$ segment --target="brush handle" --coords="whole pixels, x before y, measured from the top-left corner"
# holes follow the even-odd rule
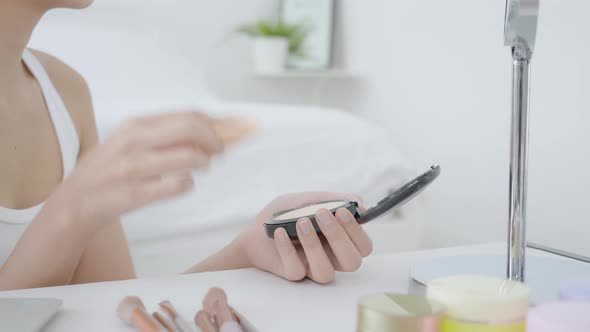
[[[156,319],[161,326],[164,327],[165,330],[169,332],[178,332],[175,326],[169,321],[160,313],[158,312],[154,312],[152,315],[154,319]]]
[[[159,325],[155,319],[151,317],[148,313],[143,310],[139,308],[135,308],[131,316],[131,320],[132,324],[138,332],[165,332],[163,328]]]
[[[195,331],[193,327],[183,318],[179,316],[178,315],[174,322],[177,328],[180,332],[193,332]]]
[[[246,318],[233,308],[231,308],[231,309],[234,314],[238,319],[238,321],[242,328],[244,332],[258,332],[258,329],[254,327],[254,325],[246,319]]]
[[[237,322],[233,321],[231,321],[223,324],[220,329],[220,332],[244,332],[244,330],[241,325]]]

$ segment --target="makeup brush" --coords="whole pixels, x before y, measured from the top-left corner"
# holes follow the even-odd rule
[[[199,329],[203,332],[217,332],[215,331],[224,332],[245,332],[240,323],[234,320],[224,322],[218,330],[216,326],[213,322],[215,318],[211,316],[211,314],[206,311],[202,310],[197,313],[195,317],[195,323]],[[257,330],[249,330],[254,332]]]
[[[226,146],[234,144],[254,134],[258,130],[258,126],[253,120],[245,118],[237,117],[232,117],[230,118],[226,118],[221,120],[217,120],[213,127],[215,132],[220,138]]]
[[[239,323],[239,321],[229,305],[226,294],[221,288],[211,288],[203,300],[203,306],[205,310],[215,313],[214,319],[219,327],[221,332],[243,332],[243,330]]]
[[[202,332],[217,332],[217,327],[213,324],[211,315],[206,311],[204,310],[200,310],[195,316],[194,321],[198,328],[200,328]]]
[[[155,312],[151,315],[169,332],[178,332],[178,331],[175,326],[166,319],[163,315],[158,312]]]
[[[252,119],[237,116],[222,118],[215,118],[204,114],[200,114],[201,118],[207,123],[222,142],[225,147],[236,143],[242,140],[258,131],[258,124]]]
[[[194,330],[186,320],[181,316],[179,314],[175,309],[170,301],[165,301],[158,303],[163,312],[171,319],[175,326],[178,331],[183,332],[193,332]]]
[[[239,324],[244,331],[245,332],[256,332],[258,331],[251,322],[246,319],[246,318],[233,308],[231,308],[231,309],[233,313],[236,317]]]
[[[225,292],[220,288],[211,288],[208,292],[203,301],[203,308],[209,312],[215,314],[215,319],[217,323],[220,327],[226,322],[237,321],[237,318],[233,314],[229,306]]]
[[[163,328],[146,312],[144,304],[138,297],[132,296],[127,296],[119,304],[117,310],[117,316],[123,321],[134,326],[137,331],[142,332],[164,332]]]

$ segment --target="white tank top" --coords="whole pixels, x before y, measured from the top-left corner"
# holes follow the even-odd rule
[[[74,169],[79,153],[79,142],[76,129],[72,120],[60,96],[42,65],[34,55],[29,50],[25,50],[23,56],[23,62],[38,82],[42,91],[43,96],[54,127],[60,149],[63,169],[63,176],[64,178]],[[14,248],[19,239],[25,231],[29,224],[39,212],[45,202],[43,202],[38,205],[33,207],[21,210],[17,210],[0,207],[0,266],[2,266]]]

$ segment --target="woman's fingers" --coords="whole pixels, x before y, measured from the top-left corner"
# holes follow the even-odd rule
[[[337,261],[336,268],[342,271],[349,272],[355,271],[362,265],[362,257],[355,245],[351,240],[345,230],[330,211],[323,209],[316,214],[317,223],[328,242]]]
[[[93,190],[83,198],[79,208],[87,215],[95,216],[98,219],[107,219],[120,216],[122,214],[128,212],[159,200],[171,198],[186,192],[193,188],[194,182],[190,174],[176,174],[163,177],[156,177],[142,182],[130,184],[126,183],[120,183],[110,187]]]
[[[328,283],[332,281],[334,277],[335,271],[333,266],[325,251],[319,238],[309,218],[302,218],[297,224],[297,232],[300,243],[304,250],[308,263],[309,269],[307,274],[309,278],[319,283]]]
[[[281,267],[282,271],[280,271],[281,275],[288,280],[293,281],[298,281],[305,278],[307,270],[290,238],[288,236],[286,230],[282,228],[277,228],[274,234],[275,244],[281,260]]]
[[[223,146],[221,142],[210,127],[198,116],[194,113],[190,112],[179,113],[162,115],[139,118],[131,121],[122,128],[120,133],[128,138],[122,142],[125,149],[141,146],[149,148],[165,148],[185,144],[197,146],[207,153],[212,154],[218,153],[223,150]]]
[[[212,154],[222,151],[222,144],[207,124],[193,112],[181,113],[147,117],[132,120],[120,128],[102,144],[93,148],[80,159],[75,170],[68,178],[61,192],[79,200],[80,209],[87,219],[100,220],[111,220],[125,213],[162,199],[166,199],[184,193],[193,187],[192,171],[207,166]]]
[[[371,239],[362,227],[356,220],[349,210],[342,208],[336,212],[336,218],[347,234],[350,239],[354,244],[356,248],[362,257],[366,257],[370,255],[373,250],[373,245]]]
[[[130,179],[143,179],[158,176],[165,174],[183,172],[190,172],[197,169],[206,168],[210,161],[210,157],[202,151],[186,145],[164,150],[157,150],[147,151],[137,155],[129,157],[128,161],[125,161],[121,167],[121,177],[126,180]]]
[[[127,190],[122,190],[121,193],[120,202],[125,202],[129,209],[134,209],[153,202],[174,197],[186,192],[193,188],[195,182],[189,173],[181,174],[172,174],[161,177],[155,177],[146,181],[146,182],[126,187]]]

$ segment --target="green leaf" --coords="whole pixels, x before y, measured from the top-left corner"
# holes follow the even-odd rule
[[[310,31],[307,25],[302,23],[298,24],[288,24],[280,21],[278,22],[274,22],[261,20],[257,22],[241,26],[237,28],[237,32],[252,37],[281,37],[286,38],[289,42],[289,52],[294,55],[303,56],[304,53],[302,47]]]

